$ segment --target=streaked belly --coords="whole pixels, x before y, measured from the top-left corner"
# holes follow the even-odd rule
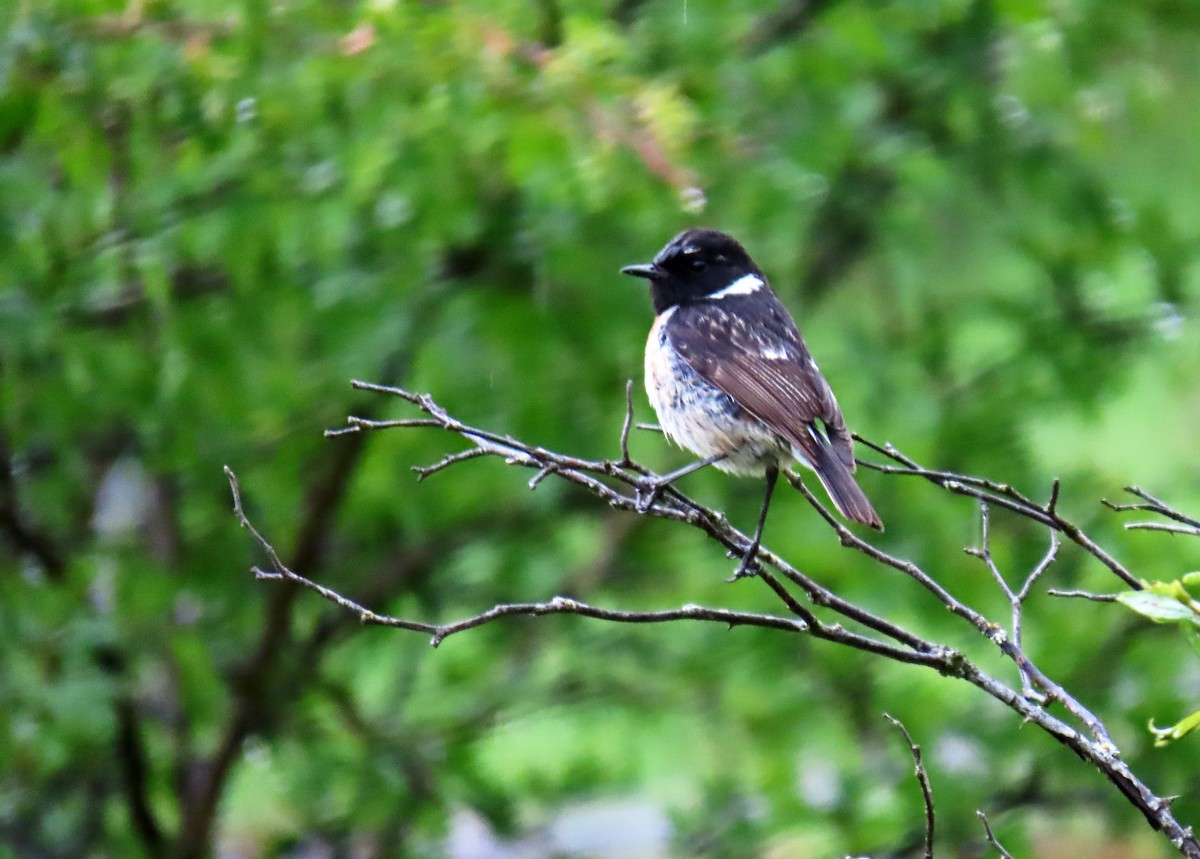
[[[715,464],[718,469],[731,473],[749,476],[762,475],[768,463],[783,466],[792,460],[791,445],[744,410],[730,397],[703,379],[671,346],[663,329],[665,314],[657,319],[648,339],[645,357],[645,381],[648,397],[668,438],[702,458],[723,454],[727,458]]]

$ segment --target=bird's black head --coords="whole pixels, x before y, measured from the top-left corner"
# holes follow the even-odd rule
[[[730,288],[744,292],[752,291],[766,280],[740,243],[726,233],[707,229],[689,229],[675,236],[655,257],[652,263],[624,267],[621,272],[650,280],[653,305],[656,313],[660,313],[672,306],[702,301]]]

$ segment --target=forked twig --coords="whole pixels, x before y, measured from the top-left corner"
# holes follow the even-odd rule
[[[890,444],[880,445],[853,433],[854,438],[865,446],[880,453],[901,464],[902,468],[858,460],[864,467],[890,474],[920,477],[955,494],[965,495],[1012,512],[1058,531],[1096,558],[1131,588],[1139,591],[1143,586],[1137,577],[1093,540],[1078,526],[1059,514],[1057,510],[1058,491],[1057,484],[1049,503],[1043,507],[1008,484],[965,475],[925,468],[903,454]]]
[[[1185,514],[1158,498],[1136,486],[1126,486],[1125,491],[1143,500],[1139,503],[1118,504],[1102,498],[1102,503],[1113,511],[1120,512],[1138,511],[1152,513],[1172,521],[1167,523],[1157,522],[1131,522],[1124,525],[1125,530],[1139,530],[1156,531],[1193,536],[1200,536],[1200,520]]]
[[[1009,602],[1011,611],[1010,633],[1017,653],[1024,654],[1022,631],[1022,608],[1034,584],[1057,557],[1059,546],[1058,532],[1050,528],[1050,544],[1046,553],[1026,577],[1020,589],[1015,591],[1010,587],[994,560],[991,550],[990,515],[987,503],[981,501],[982,544],[980,548],[966,548],[966,553],[983,561]],[[1027,657],[1017,662],[1022,684],[1022,692],[1026,697],[1041,703],[1047,701],[1046,696],[1037,690],[1030,676],[1036,671]],[[1051,506],[1056,501],[1058,483],[1056,480],[1052,493]],[[1093,715],[1092,721],[1097,721]]]
[[[934,855],[935,823],[935,810],[931,784],[923,760],[921,747],[915,743],[905,725],[898,719],[884,712],[884,718],[896,727],[907,744],[914,762],[915,774],[922,793],[925,815],[924,854],[925,859],[933,859]]]
[[[1021,606],[1057,556],[1060,534],[1093,556],[1133,588],[1141,588],[1138,579],[1057,510],[1059,486],[1056,481],[1047,504],[1040,504],[1005,483],[925,468],[890,445],[882,446],[860,439],[865,446],[888,457],[895,465],[864,463],[885,474],[917,476],[952,493],[972,497],[980,503],[984,532],[983,547],[967,551],[984,561],[1010,604],[1011,633],[961,601],[923,568],[859,537],[827,509],[794,473],[787,478],[832,529],[842,544],[913,579],[949,610],[966,621],[1017,665],[1021,677],[1020,692],[986,673],[957,649],[926,639],[877,612],[847,600],[764,547],[758,548],[756,575],[787,610],[791,617],[691,605],[655,612],[625,612],[558,597],[542,602],[502,604],[456,622],[439,624],[381,615],[283,566],[273,548],[246,518],[236,477],[227,467],[236,516],[270,558],[273,570],[254,569],[260,579],[282,580],[305,587],[356,615],[364,623],[407,629],[429,634],[435,646],[450,635],[514,615],[574,614],[624,623],[655,623],[695,620],[802,633],[901,662],[923,666],[967,681],[1038,727],[1100,771],[1187,859],[1200,859],[1200,842],[1173,817],[1169,803],[1157,796],[1129,770],[1101,720],[1029,662],[1022,647]],[[428,396],[393,387],[355,381],[353,387],[398,397],[424,411],[425,417],[387,421],[348,418],[348,427],[330,434],[401,428],[436,428],[458,436],[470,445],[416,471],[422,478],[471,459],[495,455],[511,465],[532,470],[531,488],[552,477],[579,486],[614,508],[674,521],[697,529],[731,553],[744,554],[751,542],[745,533],[731,526],[722,514],[690,498],[629,458],[628,441],[631,428],[660,429],[633,422],[632,381],[626,387],[626,409],[619,440],[620,460],[589,460],[563,454],[460,422]],[[1050,547],[1017,589],[1009,586],[990,554],[990,517],[991,507],[1002,508],[1051,529]],[[927,810],[926,855],[932,856],[933,822],[932,795],[917,748],[898,721],[915,757]],[[1085,734],[1041,706],[1048,699],[1059,703],[1087,729]],[[798,599],[794,591],[805,595],[816,608],[842,620],[825,621]],[[658,493],[649,506],[638,503],[653,490]],[[990,842],[1003,853],[981,814]],[[1140,493],[1146,510],[1158,500]],[[1061,595],[1083,596],[1083,592],[1059,591]]]
[[[802,620],[688,604],[678,609],[643,612],[622,611],[594,606],[580,601],[560,596],[544,602],[499,604],[486,611],[452,623],[438,624],[409,620],[378,613],[342,595],[291,570],[283,564],[274,548],[253,525],[244,512],[239,484],[233,470],[226,465],[224,469],[233,495],[235,515],[275,565],[275,569],[269,571],[253,566],[252,571],[259,580],[287,581],[306,588],[356,615],[363,624],[397,628],[426,633],[431,636],[431,644],[436,647],[449,636],[513,615],[541,616],[551,614],[576,614],[603,620],[626,623],[659,623],[682,620],[695,620],[721,623],[730,626],[756,626],[791,632],[806,632],[809,626]]]
[[[1033,665],[1024,652],[1003,627],[991,621],[979,612],[963,603],[917,564],[891,554],[855,534],[832,513],[807,487],[797,475],[788,472],[786,476],[839,537],[842,545],[855,550],[880,563],[898,570],[911,578],[935,596],[946,608],[972,625],[982,635],[1017,665],[1023,679],[1029,677],[1083,723],[1098,742],[1102,754],[1113,754],[1116,749],[1106,728],[1098,717]],[[1040,704],[1038,695],[1025,698],[1035,704]],[[1053,559],[1055,553],[1048,553],[1047,566]]]

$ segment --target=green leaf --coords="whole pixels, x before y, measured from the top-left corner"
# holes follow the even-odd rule
[[[1116,599],[1134,611],[1158,623],[1173,623],[1190,621],[1200,626],[1200,618],[1192,608],[1175,597],[1144,590],[1119,594]]]
[[[1149,729],[1155,737],[1155,747],[1163,747],[1173,741],[1181,738],[1192,731],[1200,727],[1200,710],[1197,710],[1174,725],[1166,728],[1156,728],[1152,719],[1149,724]]]
[[[1197,604],[1185,587],[1185,582],[1181,579],[1167,582],[1158,581],[1144,582],[1148,591],[1173,598],[1196,611],[1200,611],[1200,604]]]

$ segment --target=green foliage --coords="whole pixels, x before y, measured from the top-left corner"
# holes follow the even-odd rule
[[[440,459],[453,439],[428,431],[322,439],[348,415],[409,416],[398,405],[348,390],[354,376],[432,391],[464,419],[586,457],[615,454],[627,378],[639,375],[649,302],[616,269],[649,256],[678,228],[702,222],[740,236],[796,314],[854,429],[935,465],[986,474],[1038,495],[1063,477],[1062,509],[1148,580],[1193,566],[1186,541],[1124,532],[1096,501],[1133,479],[1200,511],[1195,425],[1200,412],[1200,219],[1195,4],[1041,0],[765,3],[347,2],[20,0],[0,7],[0,450],[13,479],[0,485],[0,840],[14,856],[296,855],[307,846],[437,857],[466,809],[510,842],[547,830],[567,803],[628,796],[663,811],[678,856],[882,854],[912,844],[922,822],[909,763],[879,713],[894,712],[927,751],[945,850],[980,847],[979,806],[1016,853],[1086,852],[1098,837],[1150,856],[1141,820],[1076,760],[947,679],[767,632],[686,626],[621,628],[561,616],[484,627],[430,650],[417,636],[362,628],[317,598],[252,580],[247,567],[263,562],[232,516],[221,465],[239,472],[251,517],[298,570],[385,611],[436,619],[563,593],[630,609],[710,603],[765,611],[771,597],[753,581],[725,585],[730,562],[692,533],[611,513],[549,481],[532,493],[510,468],[475,460],[416,484],[408,468]],[[1197,698],[1181,640],[1125,633],[1109,608],[1035,595],[1026,608],[1026,646],[1037,663],[1111,723],[1131,766],[1193,822],[1200,818],[1191,736],[1156,754],[1142,725]],[[916,585],[845,554],[800,498],[781,492],[766,543],[848,597],[968,651],[1000,676],[1012,672]],[[978,512],[927,487],[864,473],[863,484],[888,524],[883,546],[919,560],[965,601],[998,618],[1008,610],[992,581],[961,549],[978,541]],[[1015,576],[1045,552],[1043,532],[996,514],[991,552]],[[701,472],[686,487],[742,524],[755,516],[759,486]],[[1104,569],[1067,550],[1045,578],[1058,586],[1112,589]],[[635,433],[633,456],[661,470],[686,461],[655,434]]]
[[[1194,572],[1181,579],[1170,582],[1145,582],[1143,590],[1118,594],[1116,599],[1125,606],[1157,623],[1173,623],[1181,625],[1185,632],[1195,635],[1200,626],[1200,605],[1187,589],[1188,577],[1195,583],[1200,577]]]
[[[1139,614],[1157,623],[1175,624],[1196,650],[1200,653],[1200,604],[1188,590],[1188,586],[1200,584],[1200,573],[1191,572],[1172,582],[1144,582],[1144,590],[1116,594],[1117,601]],[[1200,710],[1165,728],[1157,728],[1151,719],[1149,729],[1154,738],[1156,747],[1165,746],[1200,727]]]

